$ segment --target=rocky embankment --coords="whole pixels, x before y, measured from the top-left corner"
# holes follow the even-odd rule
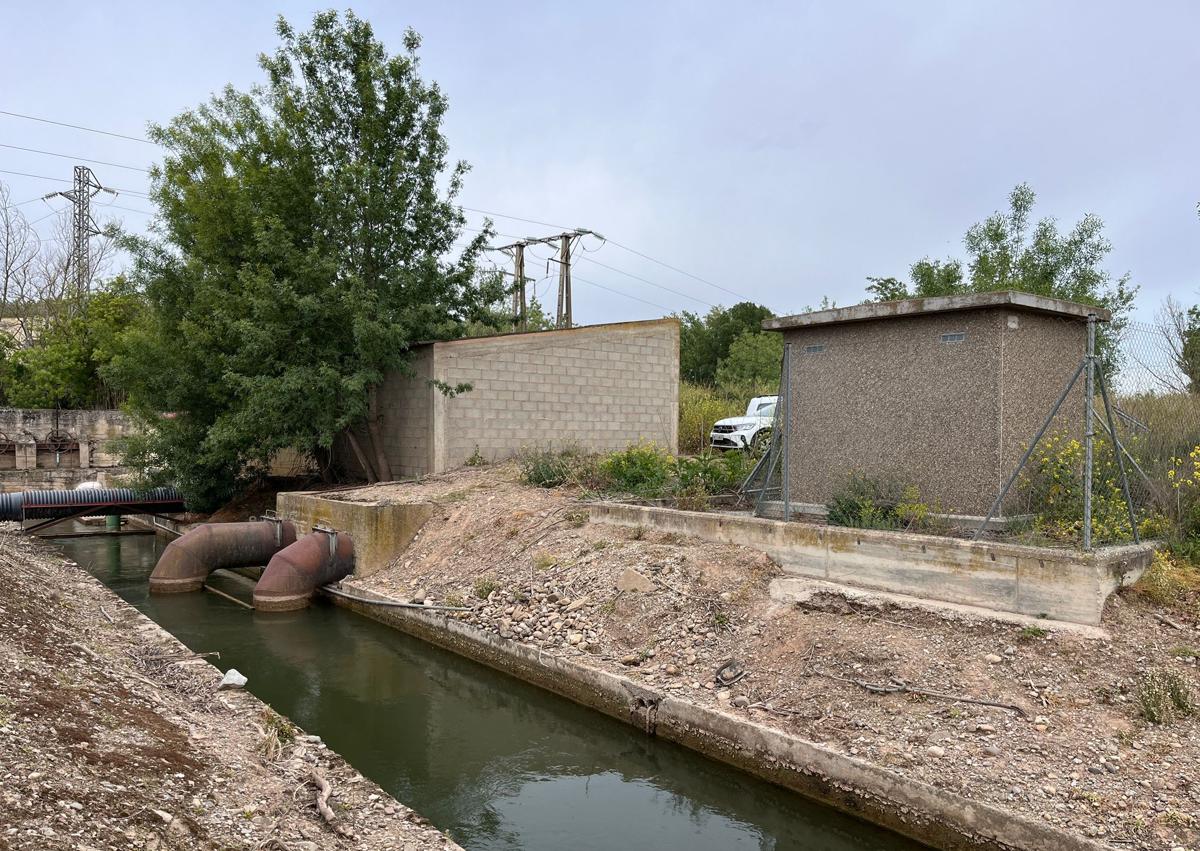
[[[222,674],[49,547],[10,528],[0,528],[0,804],[0,849],[99,851],[103,849],[254,849],[258,851],[313,851],[317,849],[459,849],[451,841],[361,775],[314,736],[306,735],[245,691],[218,691]]]

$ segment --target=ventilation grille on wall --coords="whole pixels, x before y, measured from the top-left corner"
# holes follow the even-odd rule
[[[945,343],[956,343],[965,341],[967,334],[960,332],[954,333],[945,333],[940,336],[940,342]]]
[[[825,344],[818,344],[814,345],[806,345],[803,350],[805,354],[816,354],[825,352],[826,348]]]

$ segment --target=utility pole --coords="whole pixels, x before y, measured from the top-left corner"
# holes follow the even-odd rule
[[[571,328],[572,324],[572,306],[570,256],[572,240],[579,237],[566,234],[560,235],[559,280],[558,307],[556,323],[557,327]]]
[[[527,238],[496,249],[507,253],[511,251],[514,259],[514,279],[513,308],[514,322],[520,330],[526,330],[526,298],[524,268],[524,248],[529,245],[540,244],[552,245],[558,243],[559,255],[555,260],[559,265],[559,288],[556,327],[569,328],[573,323],[570,267],[572,246],[581,236],[594,233],[589,229],[578,228],[573,230],[542,238]]]
[[[102,185],[88,166],[75,165],[74,170],[73,190],[51,193],[44,198],[60,196],[72,202],[72,216],[73,234],[71,264],[74,282],[74,294],[76,299],[81,299],[90,291],[91,269],[90,237],[100,235],[100,230],[91,214],[90,200],[101,191],[117,195],[115,191]]]
[[[526,286],[524,256],[524,244],[518,243],[513,246],[514,256],[514,275],[513,306],[514,328],[521,330],[526,330],[527,324],[526,305]]]

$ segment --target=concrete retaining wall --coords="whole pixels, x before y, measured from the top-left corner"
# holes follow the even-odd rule
[[[989,851],[1056,848],[1060,851],[1099,851],[1099,845],[989,805],[978,803],[732,714],[692,704],[638,684],[627,677],[592,668],[492,634],[442,615],[412,609],[390,608],[334,597],[338,604],[586,706],[833,807],[940,849],[985,849]],[[384,601],[388,598],[344,582],[344,588],[357,596]]]
[[[769,554],[788,574],[887,591],[917,597],[1036,617],[1093,625],[1099,624],[1105,601],[1113,591],[1136,580],[1147,567],[1154,549],[1152,544],[1101,549],[1091,553],[898,532],[815,525],[717,513],[702,513],[604,502],[590,506],[592,521],[662,529],[718,542],[750,546]]]
[[[349,535],[355,544],[355,576],[368,576],[385,568],[396,555],[403,552],[432,513],[434,506],[424,503],[396,504],[349,502],[326,498],[318,494],[292,492],[277,494],[277,515],[297,524],[297,537],[310,532],[314,526],[321,525]]]

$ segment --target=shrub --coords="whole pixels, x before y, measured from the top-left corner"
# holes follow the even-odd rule
[[[527,449],[520,452],[518,456],[518,463],[521,473],[521,480],[526,484],[546,488],[553,488],[565,484],[571,476],[573,456],[567,453],[554,451],[549,449]]]
[[[1163,606],[1178,606],[1186,601],[1189,595],[1200,590],[1200,572],[1191,564],[1168,552],[1155,551],[1151,563],[1133,587],[1153,603]]]
[[[1163,668],[1158,668],[1145,673],[1137,683],[1136,697],[1143,716],[1152,723],[1159,724],[1168,723],[1178,717],[1193,715],[1195,710],[1189,686],[1180,674]]]
[[[852,472],[833,494],[827,506],[827,522],[832,525],[860,528],[893,529],[911,529],[926,526],[931,512],[928,505],[921,501],[919,490],[915,485],[904,485],[893,480],[872,478],[861,472]]]
[[[1041,533],[1053,539],[1073,542],[1082,537],[1084,444],[1078,439],[1059,433],[1045,438],[1031,458],[1029,470],[1021,476],[1020,489],[1027,503],[1027,510],[1035,516],[1035,525]],[[1092,514],[1092,538],[1094,543],[1101,544],[1132,540],[1132,535],[1128,507],[1125,500],[1118,467],[1111,443],[1106,440],[1096,440],[1093,450]],[[1159,536],[1169,531],[1170,521],[1161,511],[1153,510],[1139,521],[1139,532],[1146,537]],[[1132,480],[1133,470],[1127,470]]]
[[[674,462],[670,455],[661,448],[651,443],[640,443],[629,446],[625,450],[612,453],[602,459],[599,465],[599,471],[606,479],[610,490],[650,498],[662,497],[666,491],[666,486],[673,473]]]
[[[476,597],[486,600],[491,594],[499,588],[499,584],[491,577],[481,577],[475,581],[473,588],[474,593]]]
[[[754,460],[746,453],[737,451],[721,453],[707,452],[693,458],[678,458],[675,465],[676,495],[686,492],[696,493],[702,492],[706,495],[713,495],[733,493],[745,480],[753,468]]]
[[[748,400],[734,395],[705,386],[683,382],[679,391],[679,423],[678,428],[679,452],[686,454],[698,454],[708,447],[708,439],[714,423],[718,420],[743,414]]]

